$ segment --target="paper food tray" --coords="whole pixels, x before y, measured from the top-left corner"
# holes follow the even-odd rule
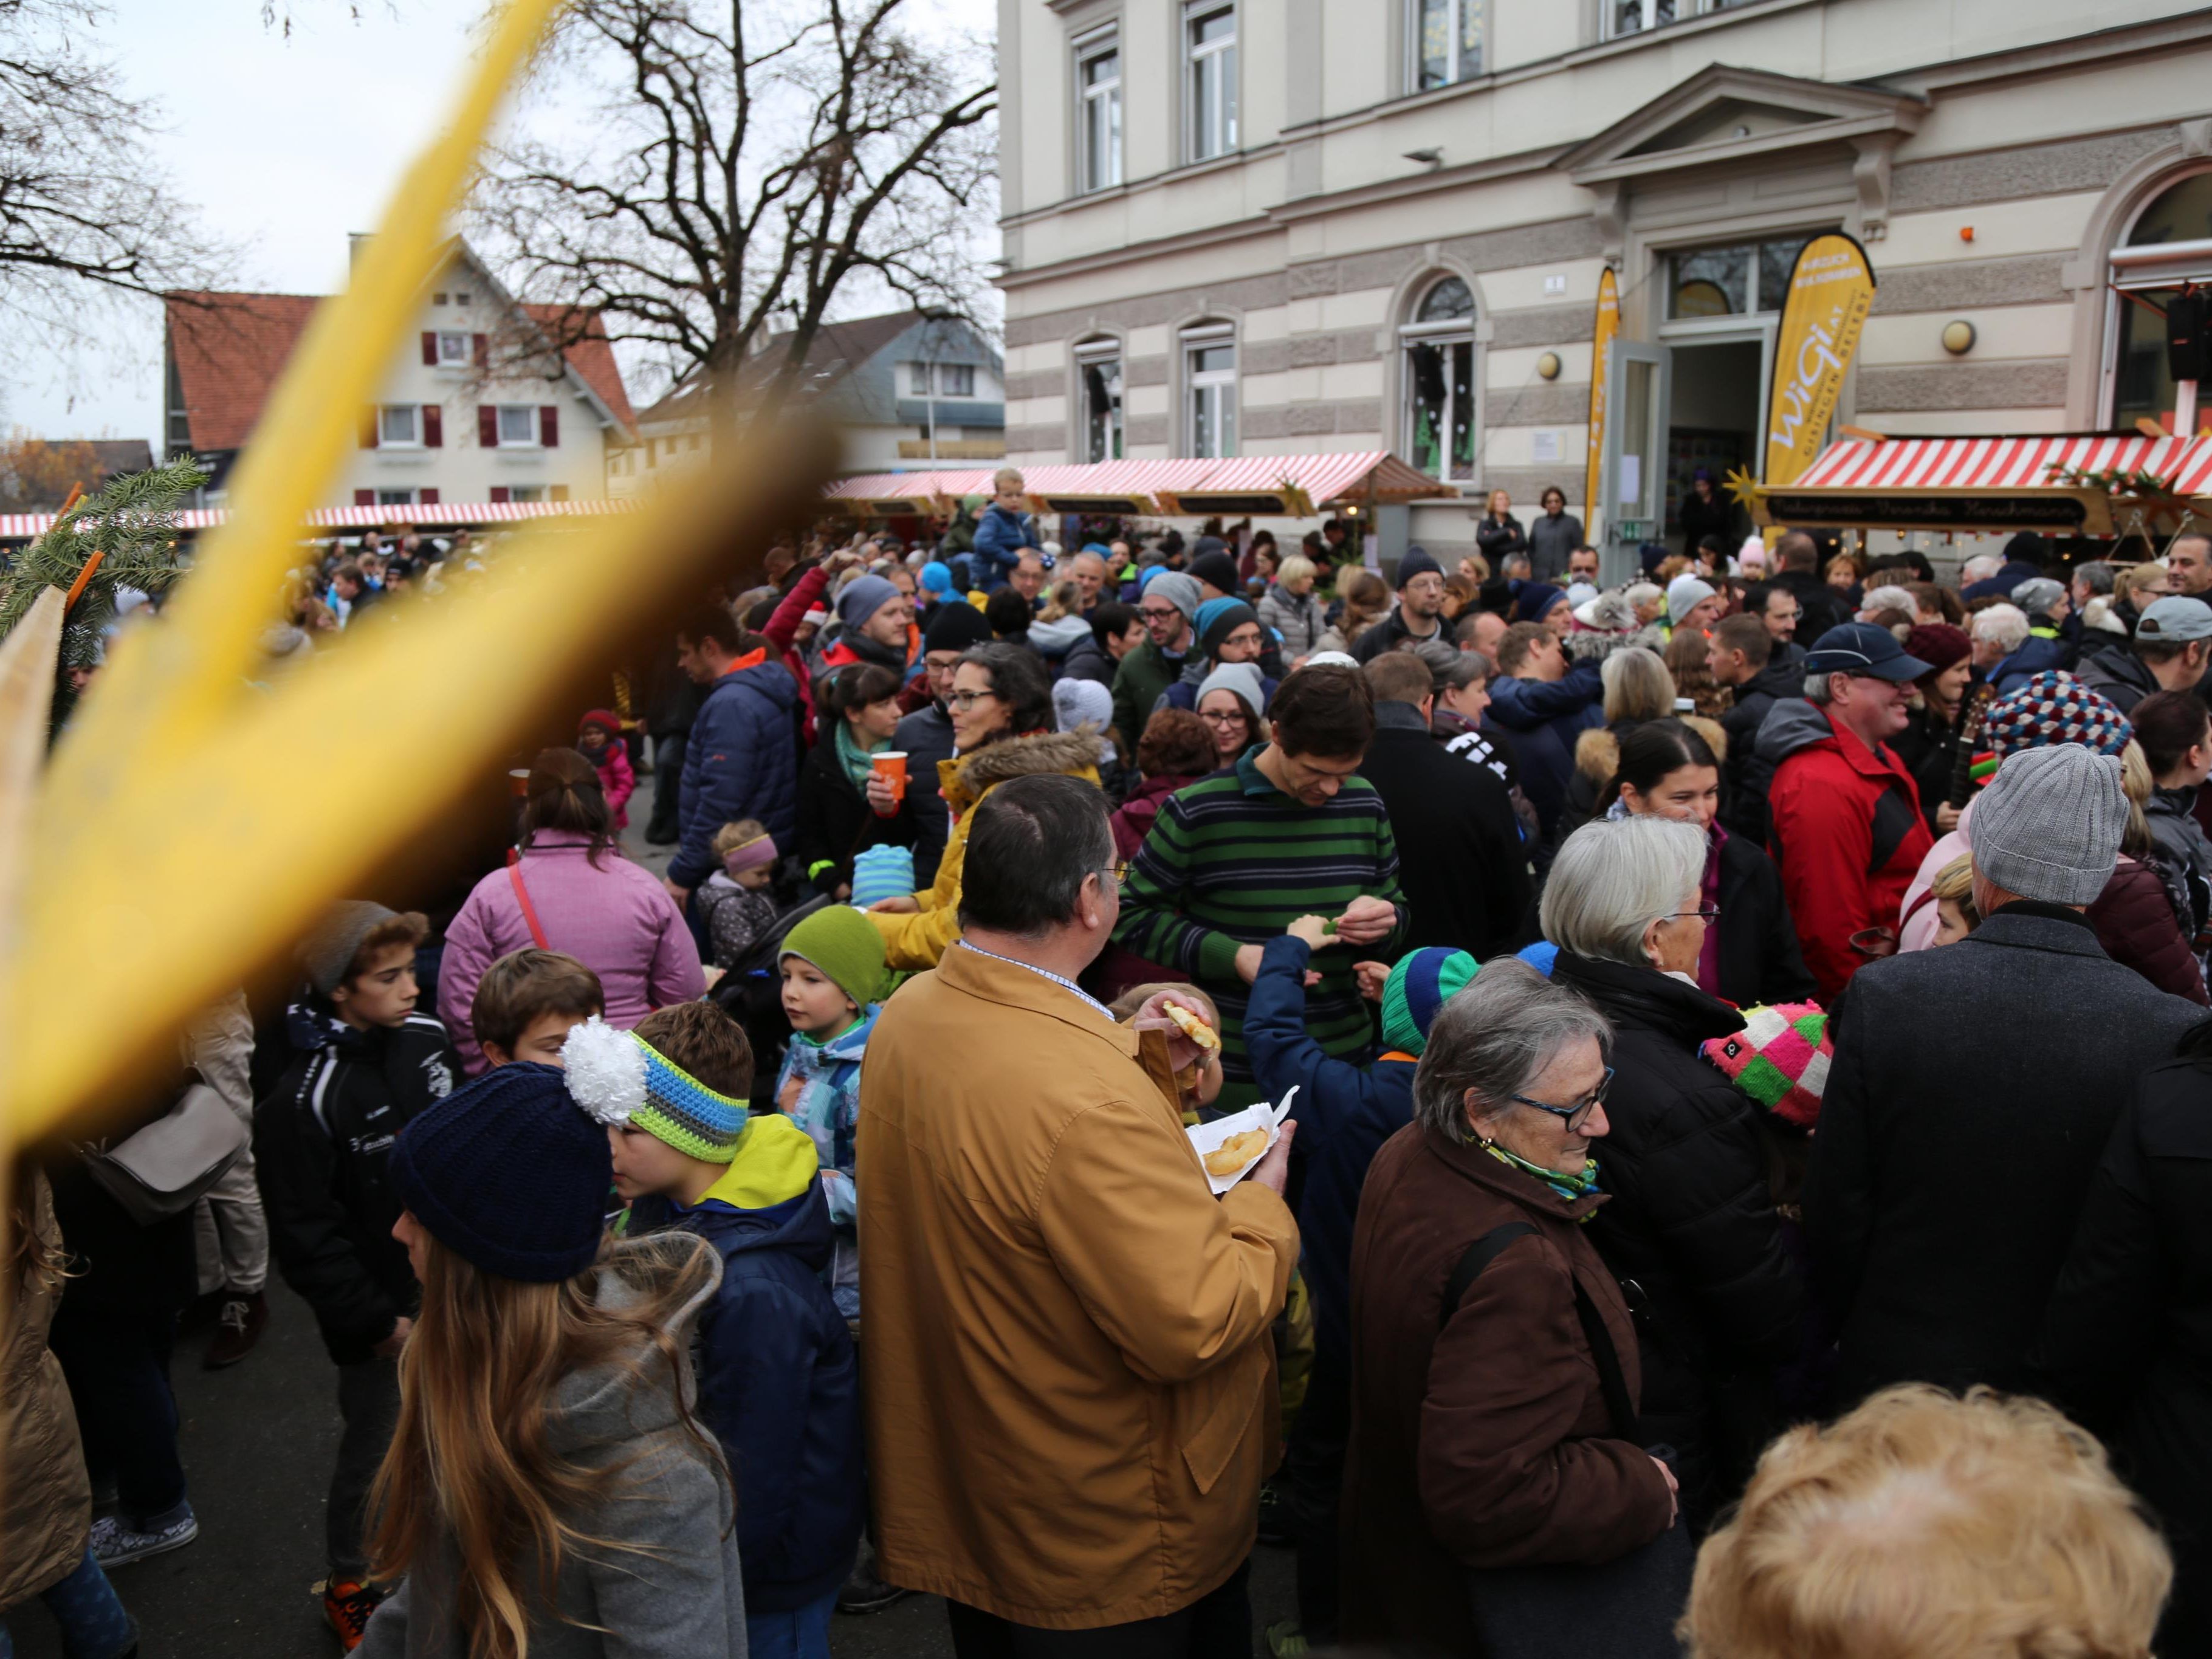
[[[1279,1105],[1272,1106],[1263,1102],[1210,1122],[1189,1127],[1185,1130],[1200,1159],[1223,1145],[1235,1134],[1259,1127],[1268,1130],[1267,1148],[1272,1149],[1280,1137],[1279,1127],[1290,1111],[1299,1085],[1293,1085]],[[1219,1177],[1202,1170],[1215,1196],[1225,1193],[1248,1176],[1261,1159],[1255,1158],[1234,1175]]]

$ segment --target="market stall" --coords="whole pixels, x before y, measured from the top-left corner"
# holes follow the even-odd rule
[[[417,531],[471,529],[547,518],[589,517],[635,510],[638,503],[630,500],[573,500],[565,501],[446,503],[343,507],[312,510],[303,521],[307,528],[328,531],[363,531],[403,525]],[[0,514],[0,543],[26,543],[46,532],[58,515],[52,513]],[[227,521],[227,507],[183,509],[173,515],[177,530],[193,533],[212,529]]]

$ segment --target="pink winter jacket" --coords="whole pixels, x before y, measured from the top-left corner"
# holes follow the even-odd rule
[[[627,828],[629,820],[625,805],[635,789],[635,771],[620,743],[611,741],[603,751],[604,758],[597,763],[597,772],[616,831]]]
[[[699,952],[683,915],[658,878],[611,848],[595,869],[587,860],[588,837],[578,832],[540,831],[518,867],[550,948],[575,957],[598,973],[606,998],[605,1019],[618,1029],[629,1029],[656,1008],[696,999],[706,988]],[[470,1014],[478,981],[494,960],[535,944],[506,866],[482,878],[448,927],[439,980],[438,1012],[471,1075],[480,1074],[487,1065],[474,1037]]]

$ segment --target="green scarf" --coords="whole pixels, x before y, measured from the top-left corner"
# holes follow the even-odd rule
[[[868,779],[872,769],[870,757],[872,754],[889,751],[891,740],[885,739],[864,748],[854,739],[852,723],[840,717],[836,721],[834,728],[837,757],[854,787],[865,795]]]
[[[1599,1170],[1595,1158],[1587,1158],[1580,1175],[1567,1175],[1521,1158],[1493,1142],[1480,1143],[1492,1157],[1536,1178],[1570,1203],[1588,1194],[1601,1191],[1598,1180]],[[1595,1210],[1579,1218],[1586,1223]]]

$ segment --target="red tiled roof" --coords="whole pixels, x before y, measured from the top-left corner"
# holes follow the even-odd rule
[[[164,295],[169,339],[193,450],[204,453],[242,448],[321,296],[205,291],[173,291]],[[628,430],[634,430],[635,420],[610,343],[599,319],[593,315],[581,339],[567,348],[567,361]],[[561,307],[525,306],[532,319],[551,328],[566,313]]]

